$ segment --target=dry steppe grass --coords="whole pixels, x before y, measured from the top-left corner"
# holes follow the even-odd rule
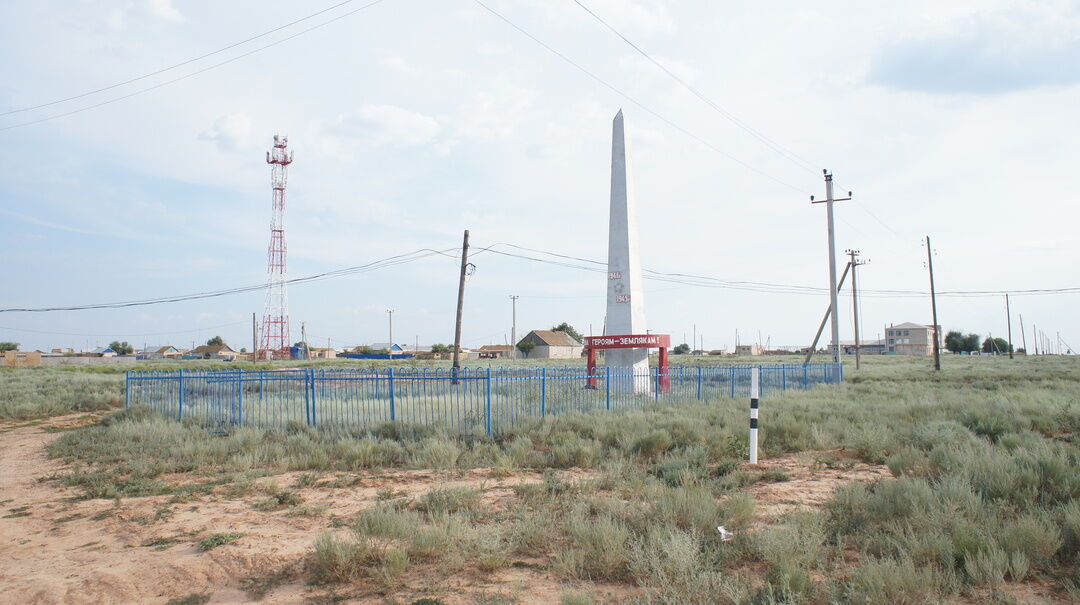
[[[746,464],[746,402],[732,400],[543,419],[493,439],[457,437],[416,426],[386,425],[367,432],[318,431],[299,425],[278,433],[245,428],[221,435],[134,409],[46,438],[50,471],[36,489],[50,489],[56,503],[14,501],[2,505],[64,528],[106,512],[111,534],[130,532],[149,543],[157,533],[177,558],[213,556],[219,565],[240,570],[223,585],[208,582],[169,599],[254,587],[266,598],[339,599],[345,602],[455,603],[626,602],[653,603],[797,603],[1072,602],[1080,597],[1080,362],[1070,358],[947,358],[943,373],[933,374],[924,359],[868,358],[859,372],[847,367],[847,385],[779,395],[762,403],[762,465]],[[198,520],[202,514],[219,521],[195,536],[181,533],[175,519]],[[239,560],[273,561],[274,574],[253,575]],[[241,534],[200,554],[199,543],[229,534]],[[735,531],[734,541],[720,541],[717,524]],[[4,435],[37,430],[25,426]]]

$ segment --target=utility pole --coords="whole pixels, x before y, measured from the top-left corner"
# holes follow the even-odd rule
[[[810,363],[826,324],[831,316],[832,305],[826,311],[805,358],[803,363]],[[838,288],[842,288],[847,275],[851,268],[850,263],[845,267],[838,284]]]
[[[860,369],[861,364],[860,355],[860,336],[859,327],[858,304],[857,282],[856,275],[856,268],[860,265],[866,264],[869,261],[860,261],[856,258],[860,255],[860,251],[850,249],[846,251],[849,256],[849,266],[851,270],[852,282],[853,308],[854,335],[855,347],[856,369]]]
[[[695,354],[694,353],[693,349],[697,349],[697,339],[696,324],[697,323],[693,324],[693,342],[692,346],[691,355]]]
[[[926,236],[926,242],[932,304],[933,326],[933,335],[934,341],[933,346],[934,362],[935,370],[939,372],[941,368],[940,361],[940,348],[939,343],[940,339],[936,303],[936,294],[932,261],[933,253],[929,236]]]
[[[1039,346],[1037,326],[1033,323],[1033,345],[1034,355],[1039,355]]]
[[[464,231],[459,280],[459,287],[457,301],[454,345],[452,367],[453,384],[458,384],[457,374],[460,369],[460,352],[464,293],[468,263],[469,231]]]
[[[302,322],[301,325],[302,336],[302,340],[304,352],[304,360],[310,360],[309,349],[307,341],[306,332],[306,322]]]
[[[253,364],[257,363],[258,359],[258,339],[257,332],[256,313],[252,312],[252,339],[253,343],[252,354]]]
[[[1025,350],[1025,355],[1031,355],[1031,352],[1028,350],[1026,342],[1026,333],[1023,324],[1022,314],[1019,315],[1020,324],[1020,328],[1022,339],[1023,347]]]
[[[829,261],[831,344],[833,361],[839,364],[840,360],[839,327],[837,295],[837,280],[834,217],[833,202],[851,200],[851,195],[849,191],[849,197],[840,199],[834,199],[833,190],[833,175],[826,170],[823,171],[826,184],[826,200],[815,202],[812,195],[811,203],[826,203],[827,211],[828,243],[829,248],[828,255]]]
[[[1008,341],[1009,355],[1010,359],[1014,359],[1013,345],[1012,342],[1011,319],[1011,311],[1008,292],[1005,296],[1007,316],[1008,336]]]
[[[510,295],[510,299],[512,300],[512,321],[511,344],[510,358],[517,358],[516,349],[517,342],[516,337],[516,302],[520,297],[516,295]]]
[[[392,334],[392,317],[395,310],[393,309],[387,309],[389,323],[388,334],[389,342],[388,351],[391,362],[393,360],[394,352],[393,348],[394,344]]]

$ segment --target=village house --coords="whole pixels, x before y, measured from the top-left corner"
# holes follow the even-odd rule
[[[525,355],[528,359],[574,359],[582,357],[583,345],[565,332],[546,330],[532,330],[518,343],[517,350],[523,350],[523,345],[527,348],[532,347]]]
[[[220,345],[201,345],[189,351],[188,355],[204,359],[211,359],[226,360],[230,361],[236,359],[237,352],[226,344]]]

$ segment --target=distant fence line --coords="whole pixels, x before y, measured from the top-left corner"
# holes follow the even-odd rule
[[[191,419],[206,427],[225,430],[240,426],[283,428],[293,422],[311,426],[372,427],[388,422],[400,422],[445,428],[454,432],[497,434],[525,419],[598,410],[639,409],[650,403],[706,401],[749,396],[752,367],[761,369],[761,397],[792,389],[803,390],[824,384],[840,384],[843,380],[843,365],[834,363],[672,367],[663,375],[654,368],[647,374],[635,374],[626,369],[600,368],[591,376],[585,368],[463,368],[457,372],[444,368],[314,369],[251,370],[192,370],[130,371],[126,373],[125,406],[147,406],[177,420]],[[594,389],[587,386],[590,377],[596,378]]]

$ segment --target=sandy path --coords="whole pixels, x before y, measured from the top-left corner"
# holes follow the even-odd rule
[[[505,477],[493,476],[489,468],[455,473],[444,471],[397,471],[356,474],[326,473],[323,479],[348,478],[349,487],[298,489],[306,505],[327,507],[323,516],[288,517],[286,511],[258,512],[251,506],[262,494],[231,498],[219,493],[176,504],[169,496],[104,500],[71,500],[79,491],[40,479],[64,470],[63,463],[46,458],[45,446],[59,435],[47,427],[74,425],[72,416],[37,424],[0,426],[0,572],[0,602],[24,605],[123,603],[163,603],[195,594],[210,594],[210,603],[252,603],[248,581],[277,576],[259,602],[270,604],[298,603],[322,597],[345,603],[387,603],[387,597],[362,586],[306,586],[305,561],[317,536],[329,528],[332,518],[347,519],[375,502],[380,491],[390,488],[415,496],[441,485],[464,485],[484,489],[484,500],[493,506],[512,495],[513,484],[542,481],[540,473],[522,473]],[[447,579],[435,586],[421,574],[408,573],[392,596],[406,603],[423,596],[438,597],[444,604],[474,603],[478,594],[501,594],[520,604],[556,603],[566,584],[543,570],[513,567],[490,574],[468,574]],[[196,547],[200,540],[220,531],[245,533],[238,541],[204,552]],[[291,488],[302,473],[287,473],[264,479]],[[167,479],[183,482],[191,477],[178,476]]]

